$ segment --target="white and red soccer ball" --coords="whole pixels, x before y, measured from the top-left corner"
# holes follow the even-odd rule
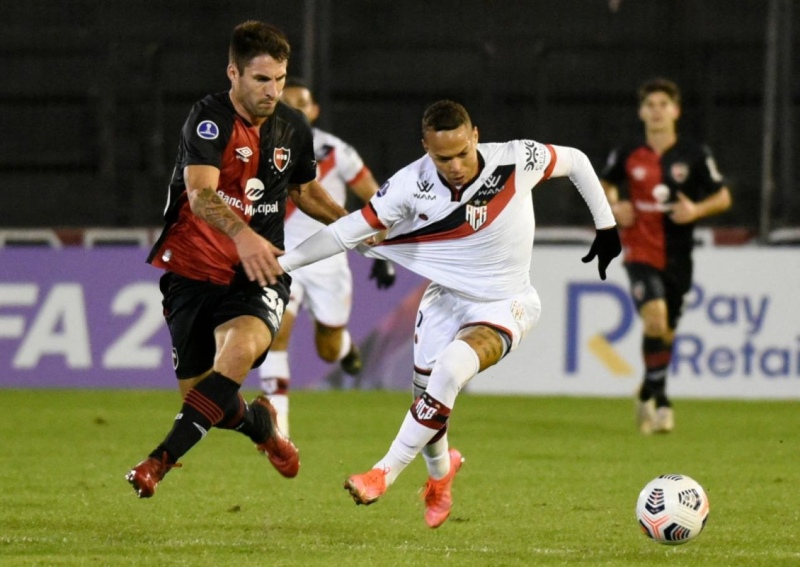
[[[642,530],[647,536],[660,543],[672,545],[683,544],[695,538],[703,529],[707,521],[709,510],[709,501],[702,486],[690,477],[679,474],[665,474],[654,479],[645,486],[639,495],[636,508],[636,515]]]

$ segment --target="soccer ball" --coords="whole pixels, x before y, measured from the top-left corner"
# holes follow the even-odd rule
[[[642,531],[649,537],[660,543],[671,545],[683,544],[695,538],[703,529],[707,520],[709,511],[709,502],[704,490],[699,483],[687,476],[678,474],[666,474],[655,478],[644,487],[639,495],[636,508],[636,514]]]

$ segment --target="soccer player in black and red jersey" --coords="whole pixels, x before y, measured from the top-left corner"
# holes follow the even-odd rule
[[[165,226],[147,261],[166,272],[160,280],[165,317],[173,341],[173,363],[184,402],[168,435],[148,456],[125,476],[140,498],[152,497],[159,480],[213,427],[236,430],[250,438],[284,477],[294,477],[300,468],[297,449],[277,428],[274,409],[263,395],[247,405],[238,390],[251,369],[259,366],[279,328],[291,281],[276,261],[284,245],[283,222],[288,196],[301,211],[327,225],[346,213],[317,182],[312,131],[305,116],[280,101],[291,48],[282,30],[263,22],[249,21],[236,26],[231,37],[227,70],[231,89],[207,96],[194,105],[182,129],[165,215]]]
[[[675,82],[659,78],[644,83],[639,90],[639,116],[644,125],[644,139],[611,152],[601,178],[621,233],[625,267],[629,277],[632,296],[642,320],[644,334],[642,347],[645,370],[637,401],[637,421],[641,433],[667,433],[674,429],[674,414],[665,389],[676,326],[681,314],[684,295],[691,289],[693,272],[692,251],[694,244],[693,232],[696,221],[726,211],[731,205],[731,197],[709,149],[678,134],[676,125],[680,114],[680,92]]]

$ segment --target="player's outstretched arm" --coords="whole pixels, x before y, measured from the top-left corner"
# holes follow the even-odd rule
[[[632,203],[626,199],[620,199],[618,187],[611,183],[600,179],[601,183],[604,189],[617,224],[621,227],[627,227],[632,226],[635,222],[636,215]]]
[[[284,270],[291,271],[355,247],[378,232],[380,228],[376,228],[367,223],[361,211],[355,211],[318,231],[300,244],[279,258],[279,263]]]
[[[585,200],[592,214],[596,229],[596,235],[588,253],[582,260],[585,264],[597,257],[599,274],[602,280],[606,280],[606,270],[612,259],[621,253],[621,245],[614,216],[605,191],[590,162],[584,153],[574,148],[554,146],[557,161],[552,176],[568,176]]]

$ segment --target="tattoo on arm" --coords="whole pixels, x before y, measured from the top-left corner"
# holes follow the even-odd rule
[[[215,229],[232,238],[238,234],[245,226],[244,221],[233,212],[212,187],[206,187],[196,192],[190,202],[192,211],[199,217]]]

